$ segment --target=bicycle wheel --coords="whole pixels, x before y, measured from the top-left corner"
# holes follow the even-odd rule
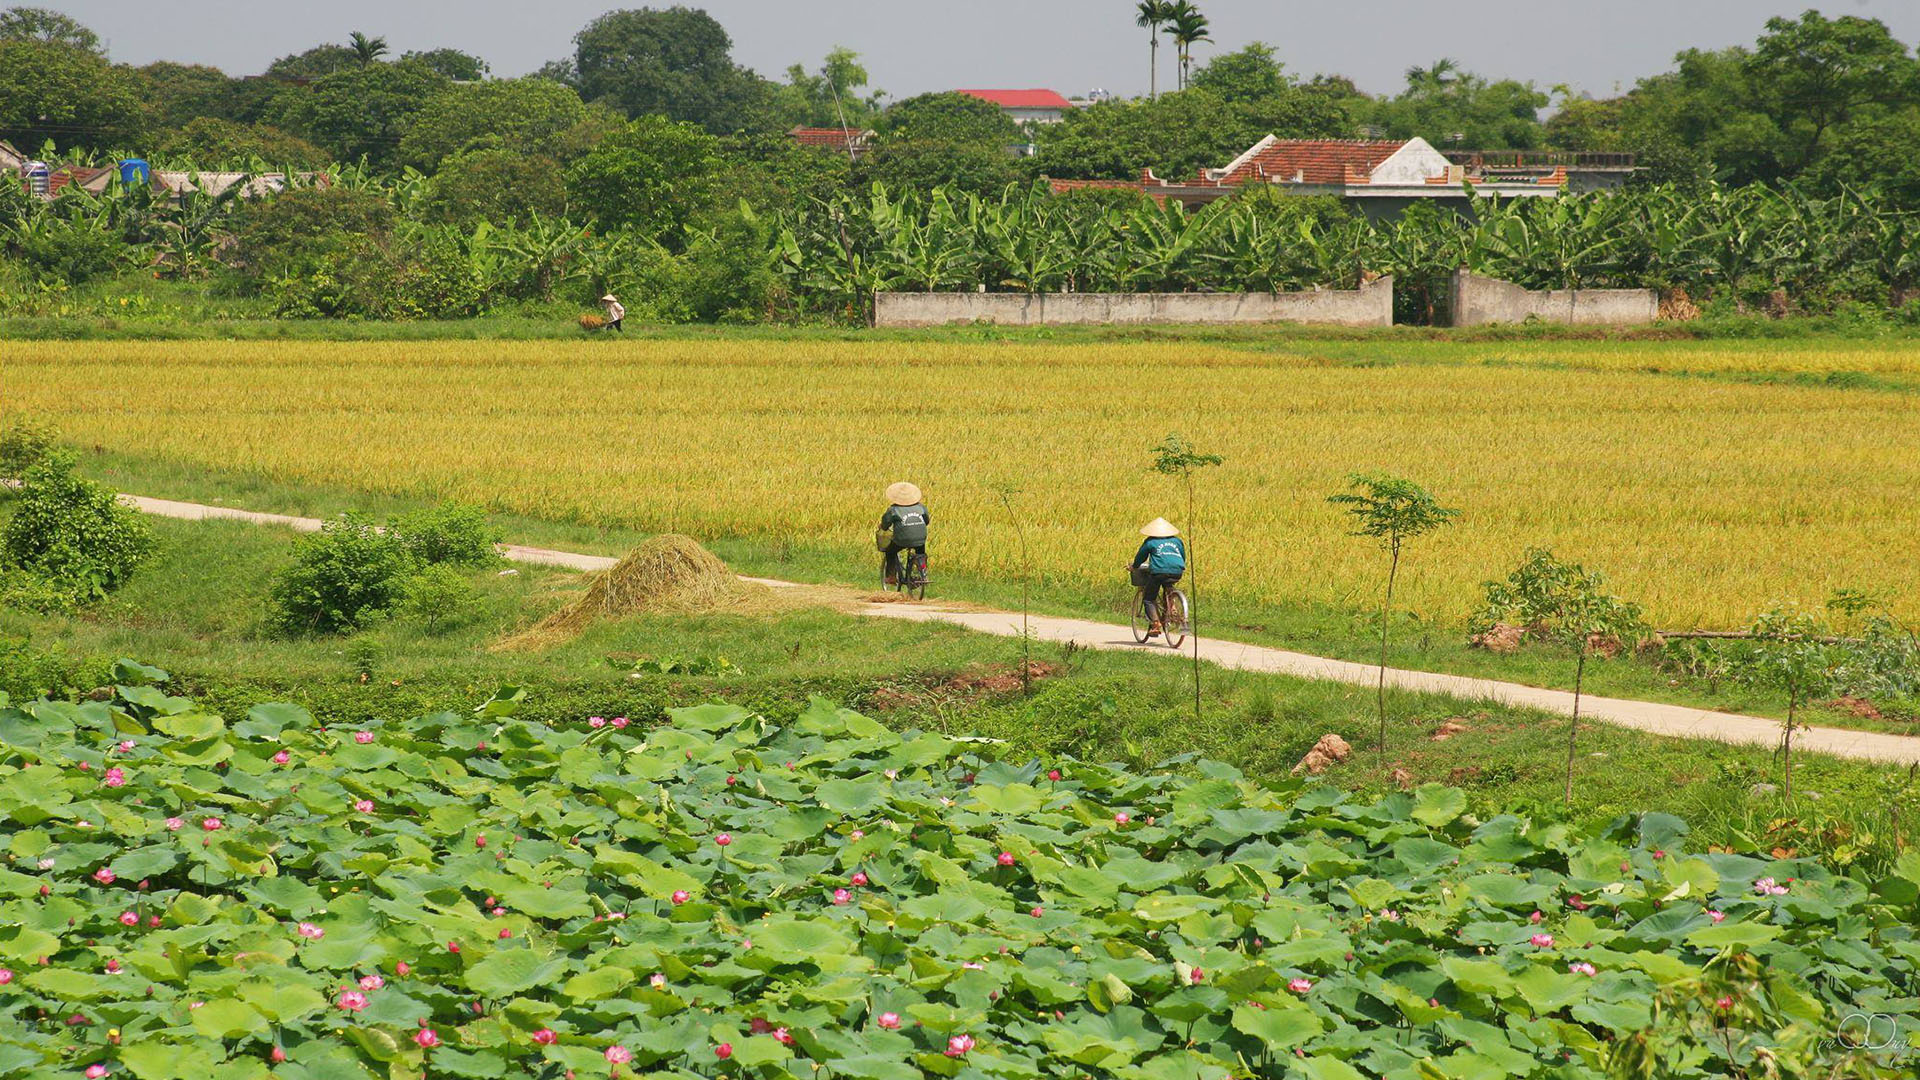
[[[902,591],[907,592],[917,601],[924,599],[927,576],[926,556],[922,555],[909,557],[907,571],[902,576]]]
[[[1134,589],[1134,600],[1130,614],[1130,624],[1133,637],[1137,644],[1144,644],[1148,640],[1147,633],[1150,624],[1145,612],[1144,603],[1144,594],[1138,589]]]
[[[1164,595],[1163,608],[1163,637],[1169,648],[1178,649],[1184,641],[1187,633],[1189,617],[1188,599],[1182,591],[1175,589],[1167,589]]]

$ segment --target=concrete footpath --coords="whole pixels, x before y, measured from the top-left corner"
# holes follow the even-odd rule
[[[1659,735],[1771,747],[1780,742],[1781,726],[1778,720],[1661,703],[1581,695],[1580,718]],[[1200,658],[1224,668],[1373,686],[1380,675],[1378,667],[1273,648],[1204,638],[1199,645]],[[1565,714],[1572,712],[1572,693],[1479,678],[1389,668],[1385,678],[1389,687]],[[1920,764],[1920,737],[1817,727],[1795,733],[1796,750],[1906,766]],[[871,603],[855,609],[864,616],[951,623],[982,633],[1018,637],[1022,630],[1019,613],[941,607],[937,604]],[[1088,648],[1174,655],[1165,646],[1136,644],[1127,626],[1080,619],[1035,615],[1028,620],[1036,640],[1076,643]],[[128,495],[121,501],[148,514],[189,520],[232,519],[311,532],[321,529],[321,520]],[[509,560],[586,571],[610,569],[616,559],[517,545],[501,546]],[[796,583],[757,578],[746,579],[774,588],[793,587]],[[1180,655],[1191,655],[1191,642]]]

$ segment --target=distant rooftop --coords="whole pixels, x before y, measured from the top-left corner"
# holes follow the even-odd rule
[[[1054,90],[1048,89],[958,89],[953,92],[975,97],[1005,108],[1040,109],[1057,109],[1064,110],[1072,108],[1072,102]]]

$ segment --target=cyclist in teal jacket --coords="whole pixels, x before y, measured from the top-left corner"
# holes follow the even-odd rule
[[[896,584],[902,571],[901,553],[907,552],[917,559],[925,555],[930,516],[919,488],[914,484],[902,481],[891,485],[885,490],[889,505],[879,522],[879,532],[887,537],[887,543],[882,547],[884,580],[889,587]]]
[[[1162,518],[1157,518],[1139,530],[1145,538],[1129,565],[1134,583],[1140,588],[1149,624],[1148,637],[1156,636],[1164,630],[1160,609],[1161,595],[1180,581],[1186,569],[1187,550],[1177,528]]]

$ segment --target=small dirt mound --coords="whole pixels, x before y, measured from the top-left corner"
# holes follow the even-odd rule
[[[1470,639],[1470,645],[1500,654],[1507,654],[1515,652],[1519,649],[1525,633],[1521,627],[1503,624],[1496,624],[1483,633],[1473,635]]]
[[[501,648],[539,647],[573,637],[598,619],[644,614],[756,613],[771,608],[771,591],[764,586],[742,581],[728,566],[694,540],[683,535],[667,534],[648,539],[621,559],[614,567],[595,575],[585,593],[528,630],[499,644]]]
[[[1322,736],[1301,760],[1293,767],[1292,774],[1297,776],[1304,771],[1312,775],[1320,775],[1336,764],[1346,761],[1353,753],[1349,743],[1337,734],[1329,733]]]
[[[1470,730],[1467,725],[1456,718],[1446,720],[1429,736],[1429,740],[1435,742],[1444,741],[1454,736]]]

